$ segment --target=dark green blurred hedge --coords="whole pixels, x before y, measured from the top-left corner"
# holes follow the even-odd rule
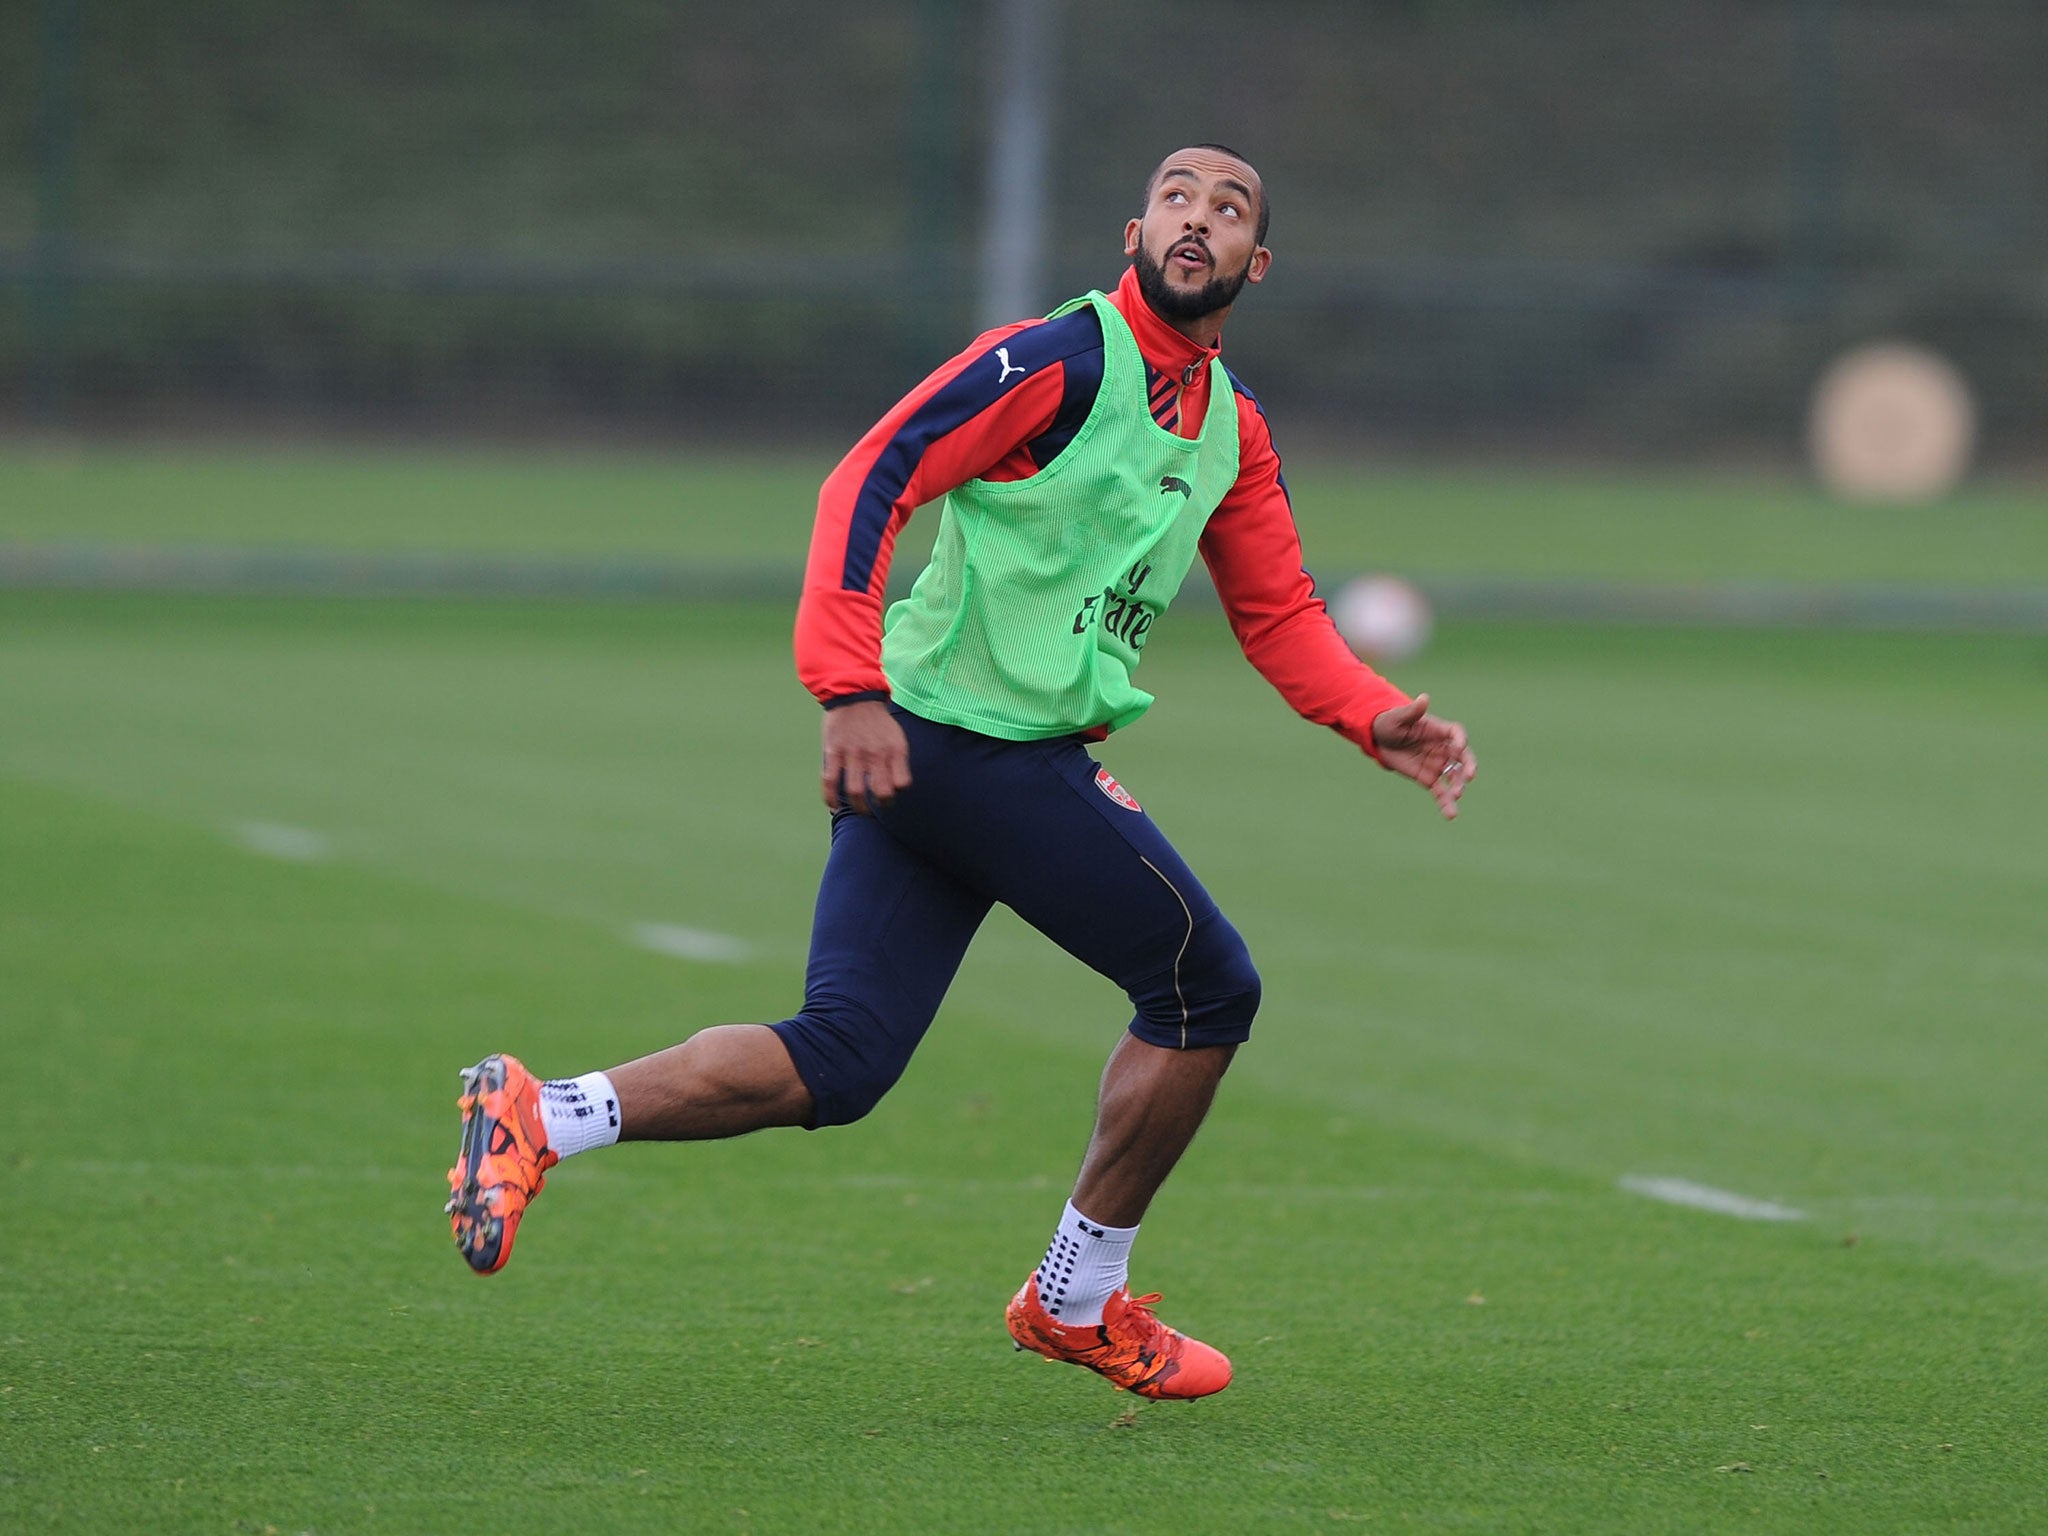
[[[971,333],[984,117],[1003,64],[985,57],[983,6],[907,0],[863,6],[598,4],[75,0],[82,20],[71,261],[36,260],[39,15],[25,4],[0,13],[0,413],[56,402],[77,420],[339,417],[402,425],[622,423],[661,430],[850,430]],[[1883,6],[1840,0],[1335,4],[1060,3],[1052,298],[1118,274],[1120,230],[1146,169],[1173,141],[1220,137],[1257,158],[1275,195],[1275,274],[1232,323],[1231,358],[1262,396],[1310,431],[1414,439],[1521,434],[1570,448],[1674,450],[1793,442],[1803,392],[1834,348],[1876,334],[1907,334],[1951,351],[1985,399],[1994,451],[2048,447],[2048,115],[2039,106],[2048,9],[2014,0]]]

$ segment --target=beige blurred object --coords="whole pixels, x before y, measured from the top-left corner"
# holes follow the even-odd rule
[[[1400,661],[1418,654],[1430,637],[1434,619],[1427,599],[1412,584],[1392,575],[1376,574],[1353,579],[1340,587],[1330,608],[1339,631],[1357,654],[1369,661]]]
[[[1967,470],[1976,438],[1976,409],[1964,377],[1938,353],[1910,343],[1890,342],[1861,346],[1840,356],[1816,386],[1809,421],[1809,445],[1816,472],[1831,493],[1849,500],[1897,502],[1933,501],[1951,491]]]

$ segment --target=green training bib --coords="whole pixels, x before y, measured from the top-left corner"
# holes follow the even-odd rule
[[[1103,333],[1103,375],[1093,409],[1066,449],[1037,474],[1017,482],[970,481],[952,491],[943,502],[933,555],[908,597],[891,606],[885,618],[883,665],[894,699],[921,716],[1004,739],[1032,740],[1130,724],[1154,701],[1131,681],[1155,623],[1178,591],[1197,553],[1201,531],[1239,474],[1239,443],[1233,391],[1221,360],[1210,360],[1210,399],[1199,437],[1186,440],[1160,426],[1149,413],[1145,364],[1129,325],[1104,294],[1093,292],[1054,311],[1053,319],[1091,304]]]

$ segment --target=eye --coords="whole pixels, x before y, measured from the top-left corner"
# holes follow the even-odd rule
[[[1237,204],[1227,201],[1218,205],[1220,210],[1235,216],[1241,216],[1241,211]]]
[[[1164,195],[1164,199],[1167,203],[1184,202],[1188,199],[1186,193],[1177,189],[1169,189]]]

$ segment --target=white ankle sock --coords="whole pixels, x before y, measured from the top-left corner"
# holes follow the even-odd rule
[[[620,1119],[616,1094],[607,1075],[599,1070],[572,1079],[544,1081],[540,1088],[540,1108],[549,1145],[562,1159],[593,1148],[612,1145],[619,1140]]]
[[[1055,1320],[1066,1325],[1095,1326],[1102,1322],[1105,1301],[1127,1282],[1129,1253],[1139,1228],[1108,1228],[1082,1215],[1069,1201],[1037,1274],[1040,1302]]]

